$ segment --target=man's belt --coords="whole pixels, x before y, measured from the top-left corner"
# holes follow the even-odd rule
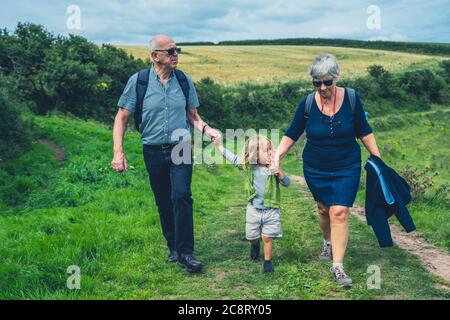
[[[166,144],[150,145],[146,145],[148,144],[144,145],[144,148],[146,148],[154,150],[159,150],[172,149],[173,147],[177,145],[178,144]]]

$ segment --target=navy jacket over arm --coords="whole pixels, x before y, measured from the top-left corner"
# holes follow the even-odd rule
[[[366,180],[366,188],[365,211],[367,222],[373,229],[379,243],[380,247],[384,247],[393,246],[392,238],[388,221],[388,218],[394,214],[404,228],[409,233],[416,229],[414,223],[406,206],[411,200],[410,186],[397,172],[388,166],[378,157],[372,155],[368,158],[376,164],[380,172],[387,187],[395,200],[391,206],[387,203],[382,190],[380,180],[377,173],[371,164],[366,163],[365,168],[367,173]]]

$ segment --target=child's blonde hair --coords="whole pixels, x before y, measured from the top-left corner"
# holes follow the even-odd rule
[[[251,164],[255,164],[255,166],[258,162],[258,154],[260,149],[260,145],[261,141],[266,140],[269,144],[270,148],[272,148],[272,143],[267,137],[260,135],[255,135],[246,140],[246,141],[243,148],[241,159],[241,165],[246,166],[250,165]]]

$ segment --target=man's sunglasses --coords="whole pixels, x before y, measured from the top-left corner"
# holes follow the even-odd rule
[[[312,82],[315,88],[316,87],[321,87],[322,83],[326,86],[327,86],[327,87],[332,85],[333,83],[333,79],[328,79],[330,80],[322,80],[324,81],[317,80],[313,80]]]
[[[181,53],[181,48],[180,48],[176,47],[178,48],[173,48],[161,50],[155,50],[153,51],[162,52],[167,52],[168,55],[171,56],[175,55],[175,50],[177,53],[177,54]]]

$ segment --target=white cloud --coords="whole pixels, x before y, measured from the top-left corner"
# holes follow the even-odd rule
[[[399,40],[449,42],[450,27],[447,15],[450,10],[450,3],[445,0],[431,0],[425,3],[418,0],[409,1],[403,0],[392,1],[380,0],[375,3],[371,0],[358,1],[354,0],[340,1],[324,0],[320,1],[242,0],[191,1],[185,0],[129,0],[93,1],[89,0],[67,1],[45,1],[17,0],[3,5],[0,15],[0,27],[14,28],[18,21],[28,21],[42,24],[54,33],[67,34],[66,21],[67,17],[66,8],[72,4],[80,5],[82,16],[82,28],[78,33],[93,41],[102,42],[135,44],[146,43],[151,35],[159,33],[167,33],[177,41],[212,41],[246,39],[305,37]],[[371,4],[379,5],[381,12],[381,30],[369,30],[366,25],[367,16],[366,9]]]

